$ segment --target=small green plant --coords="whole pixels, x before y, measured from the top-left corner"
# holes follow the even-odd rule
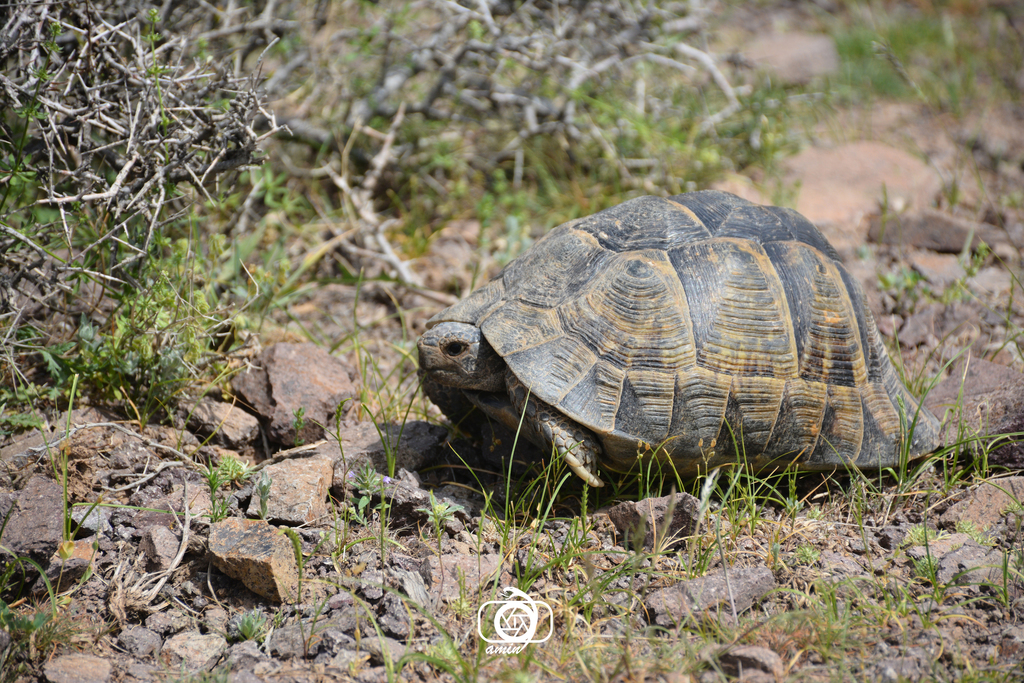
[[[267,616],[260,610],[255,609],[245,613],[242,617],[239,623],[238,630],[241,637],[245,641],[262,639],[268,630],[269,620]]]
[[[908,547],[925,546],[932,542],[944,539],[950,535],[946,531],[929,529],[925,524],[918,524],[910,527],[904,540],[903,545]]]
[[[296,604],[302,601],[304,573],[306,558],[302,550],[302,542],[297,532],[290,528],[287,527],[280,529],[280,533],[288,537],[292,545],[294,558],[296,562],[298,578],[297,583],[297,593],[294,599]]]
[[[210,520],[211,523],[216,523],[225,519],[228,515],[230,501],[222,494],[221,489],[225,481],[223,474],[219,467],[215,467],[211,464],[201,468],[201,473],[206,480],[210,494],[211,504],[209,512],[205,514]]]
[[[445,501],[441,502],[437,501],[432,490],[429,493],[429,507],[423,508],[418,508],[417,512],[424,513],[434,530],[438,545],[438,551],[441,552],[441,541],[445,527],[450,521],[454,520],[456,513],[464,513],[465,509],[462,505]]]
[[[798,546],[794,552],[794,556],[797,562],[802,565],[813,565],[820,559],[821,551],[809,544],[802,544]]]
[[[979,527],[973,520],[963,519],[957,521],[955,525],[955,532],[965,534],[980,545],[991,545],[992,541],[986,532]]]
[[[270,494],[272,486],[272,479],[265,468],[261,473],[259,478],[254,487],[254,492],[258,499],[259,503],[259,514],[261,519],[266,520],[268,512],[268,506]]]
[[[304,407],[299,407],[293,411],[293,419],[292,426],[296,433],[295,440],[295,446],[301,446],[304,440],[299,435],[306,424],[305,417],[305,411]]]

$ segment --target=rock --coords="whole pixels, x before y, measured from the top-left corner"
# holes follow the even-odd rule
[[[110,522],[113,511],[110,507],[96,506],[91,508],[87,506],[77,506],[73,508],[71,514],[74,526],[78,528],[78,535],[86,535],[82,532],[87,532],[92,535],[104,535],[111,536],[113,531]]]
[[[168,636],[183,630],[191,623],[189,618],[185,614],[178,610],[171,610],[164,612],[157,612],[146,618],[145,623],[147,628],[164,637]]]
[[[348,413],[359,392],[354,382],[356,375],[344,363],[314,343],[278,343],[266,350],[257,361],[258,365],[237,376],[231,386],[267,426],[267,436],[273,443],[292,446],[324,439],[324,426],[334,427],[337,407],[347,400],[342,414]],[[303,409],[302,428],[296,431],[297,412]]]
[[[898,334],[899,343],[906,348],[913,348],[923,344],[937,344],[941,341],[954,336],[969,338],[976,337],[981,325],[981,320],[977,309],[973,305],[962,303],[955,303],[945,306],[933,302],[922,307],[905,321]]]
[[[929,528],[927,546],[923,545],[910,546],[906,548],[906,556],[916,559],[921,559],[929,556],[935,559],[939,559],[951,552],[960,548],[967,543],[973,543],[969,536],[959,533],[938,537],[938,532]]]
[[[837,579],[843,579],[854,576],[862,576],[866,573],[864,568],[860,563],[853,559],[835,552],[823,551],[819,559],[819,563],[825,574],[829,577]]]
[[[61,486],[52,479],[39,475],[33,475],[18,495],[15,510],[11,515],[4,530],[2,545],[12,553],[18,556],[27,556],[45,568],[61,541],[63,533],[63,492]],[[5,514],[9,511],[5,509],[0,511]]]
[[[267,508],[267,520],[282,524],[293,525],[313,524],[327,514],[326,498],[334,476],[332,460],[323,454],[312,457],[284,461],[267,466],[264,471],[270,476],[272,482]],[[251,498],[247,514],[251,517],[258,517],[260,513],[260,497],[254,494]]]
[[[799,183],[800,187],[796,210],[818,226],[841,254],[850,254],[865,241],[863,231],[858,227],[863,217],[876,212],[885,194],[890,207],[928,208],[942,188],[940,177],[926,164],[910,154],[878,142],[861,141],[840,145],[831,149],[808,148],[785,162],[788,183]]]
[[[607,510],[607,514],[623,538],[622,545],[628,548],[642,535],[643,550],[651,551],[656,545],[662,549],[670,549],[679,545],[684,539],[696,534],[699,510],[699,500],[685,491],[674,495],[620,503]],[[666,517],[671,512],[671,517]]]
[[[938,561],[937,580],[945,585],[975,585],[986,584],[1002,586],[1003,551],[982,546],[969,539],[958,547],[942,554]]]
[[[46,576],[55,591],[62,592],[70,589],[81,580],[92,566],[91,555],[91,548],[89,548],[89,557],[73,556],[63,559],[56,554],[45,570]],[[41,596],[46,595],[48,589],[41,576],[32,587],[32,595]]]
[[[313,626],[308,623],[304,624],[292,624],[274,629],[270,638],[268,651],[270,655],[285,660],[295,658],[301,658],[307,656],[307,642],[312,642]]]
[[[770,34],[757,38],[743,50],[744,56],[785,84],[807,84],[816,77],[834,74],[839,70],[839,56],[833,39],[827,35],[791,32],[780,34]]]
[[[389,450],[394,460],[394,472],[404,469],[414,472],[436,457],[448,436],[447,430],[443,427],[422,421],[413,420],[401,425],[392,424],[378,426],[370,422],[361,422],[343,426],[340,454],[337,443],[329,442],[328,449],[319,451],[331,454],[335,461],[334,479],[337,490],[335,495],[340,497],[341,491],[349,472],[357,472],[369,461],[379,474],[389,472],[387,456]],[[381,434],[387,442],[387,448],[382,440]]]
[[[919,648],[912,648],[905,656],[885,659],[878,662],[872,668],[874,674],[866,676],[864,680],[882,681],[886,683],[914,683],[922,679],[934,680],[928,663],[933,659]]]
[[[161,571],[170,569],[182,543],[176,533],[165,527],[153,525],[146,529],[139,545],[139,550],[147,559],[146,570],[150,572]]]
[[[110,678],[112,670],[111,664],[108,660],[94,656],[76,653],[56,657],[45,665],[43,670],[47,681],[51,683],[106,683]]]
[[[239,406],[214,400],[204,396],[188,415],[188,425],[197,434],[205,438],[212,436],[213,441],[226,447],[243,453],[253,450],[253,445],[259,437],[259,421]]]
[[[749,645],[741,645],[726,648],[715,657],[725,674],[747,680],[747,673],[753,671],[760,671],[771,674],[775,681],[783,681],[785,672],[785,667],[780,656],[772,650],[764,647]]]
[[[900,213],[891,213],[884,216],[877,214],[871,215],[868,238],[877,243],[917,248],[945,254],[961,254],[970,239],[971,250],[976,249],[982,240],[991,246],[1008,242],[1006,234],[994,226],[965,219],[919,204],[915,209]]]
[[[185,509],[185,499],[186,491],[184,486],[176,484],[169,495],[157,498],[145,504],[148,509],[139,511],[135,516],[133,522],[135,528],[141,531],[155,525],[163,526],[170,530],[176,530],[181,527],[180,521]],[[189,513],[193,520],[210,512],[212,504],[208,488],[201,484],[190,481],[187,490]],[[176,520],[174,513],[179,513]]]
[[[280,664],[261,651],[258,644],[252,641],[245,641],[231,646],[226,655],[225,662],[229,671],[246,671],[263,675],[273,674],[281,668]]]
[[[401,598],[394,593],[390,592],[384,595],[383,602],[384,613],[379,616],[379,622],[384,631],[394,638],[405,639],[409,636],[412,619],[412,608],[407,606]]]
[[[973,436],[990,437],[1024,430],[1024,375],[1008,367],[976,358],[963,357],[955,364],[949,377],[939,383],[925,398],[925,406],[944,422],[942,435],[947,444],[960,438]],[[1006,444],[989,450],[988,464],[1015,469],[1024,469],[1024,444],[1013,443],[1014,439],[1004,438]]]
[[[412,571],[395,567],[388,568],[388,575],[393,579],[404,596],[415,605],[429,610],[432,604],[422,575],[417,571]]]
[[[179,669],[187,671],[210,671],[216,665],[227,648],[227,644],[224,638],[217,634],[210,634],[204,635],[196,631],[186,631],[173,636],[165,642],[160,654],[160,661],[171,669]]]
[[[146,657],[157,652],[162,644],[162,639],[156,633],[149,629],[141,626],[131,626],[120,633],[118,640],[118,645],[133,657]]]
[[[730,588],[737,615],[743,612],[776,586],[774,574],[766,567],[751,568],[728,570],[728,583],[725,572],[720,571],[699,578],[681,582],[675,586],[654,591],[646,599],[644,603],[654,623],[665,628],[673,628],[684,622],[699,618],[703,612],[715,608],[722,614],[731,614]]]
[[[355,651],[362,651],[371,655],[371,661],[384,663],[389,659],[392,664],[397,663],[406,653],[408,649],[404,644],[390,637],[378,637],[371,629],[370,634],[360,639],[355,645]]]
[[[881,547],[887,550],[896,550],[903,542],[907,535],[907,529],[904,527],[888,526],[877,531],[878,537],[878,542]]]
[[[998,523],[1006,515],[1006,509],[1012,504],[1024,501],[1024,477],[1017,476],[999,479],[991,479],[983,481],[977,486],[969,489],[966,497],[950,506],[939,518],[939,525],[945,528],[954,528],[957,522],[966,521],[973,523],[979,530],[986,530]]]
[[[496,578],[501,569],[501,556],[493,554],[483,554],[478,556],[456,555],[445,555],[440,558],[431,554],[427,559],[429,566],[429,577],[426,583],[432,598],[432,604],[438,605],[439,598],[449,602],[460,596],[460,580],[462,581],[468,596],[475,596],[486,585]]]
[[[231,518],[212,525],[209,536],[209,549],[216,567],[230,577],[241,580],[246,587],[258,594],[278,602],[297,597],[298,571],[291,541],[266,522]]]

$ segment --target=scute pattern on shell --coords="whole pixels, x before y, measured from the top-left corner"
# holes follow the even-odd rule
[[[671,459],[678,471],[693,472],[744,457],[757,466],[780,458],[814,470],[846,465],[877,467],[895,463],[901,439],[901,410],[911,422],[919,406],[897,377],[860,289],[827,241],[813,225],[793,210],[755,205],[725,193],[706,191],[667,198],[643,197],[557,227],[480,290],[430,319],[428,326],[445,320],[476,325],[519,380],[536,396],[594,432],[603,445],[605,466],[626,470],[636,461],[638,444]],[[938,431],[936,418],[922,409],[910,451],[913,456],[935,449]]]

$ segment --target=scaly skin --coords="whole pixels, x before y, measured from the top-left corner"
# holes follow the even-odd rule
[[[544,402],[530,395],[528,390],[511,371],[506,371],[506,381],[510,400],[517,415],[525,415],[522,421],[523,427],[533,431],[533,441],[549,449],[553,446],[572,471],[593,487],[603,487],[604,483],[597,474],[597,463],[601,452],[601,446],[591,431],[573,421]]]

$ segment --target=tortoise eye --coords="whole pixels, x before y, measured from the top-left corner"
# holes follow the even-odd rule
[[[465,345],[462,342],[454,341],[446,345],[443,350],[445,354],[452,357],[460,355],[465,349]]]

